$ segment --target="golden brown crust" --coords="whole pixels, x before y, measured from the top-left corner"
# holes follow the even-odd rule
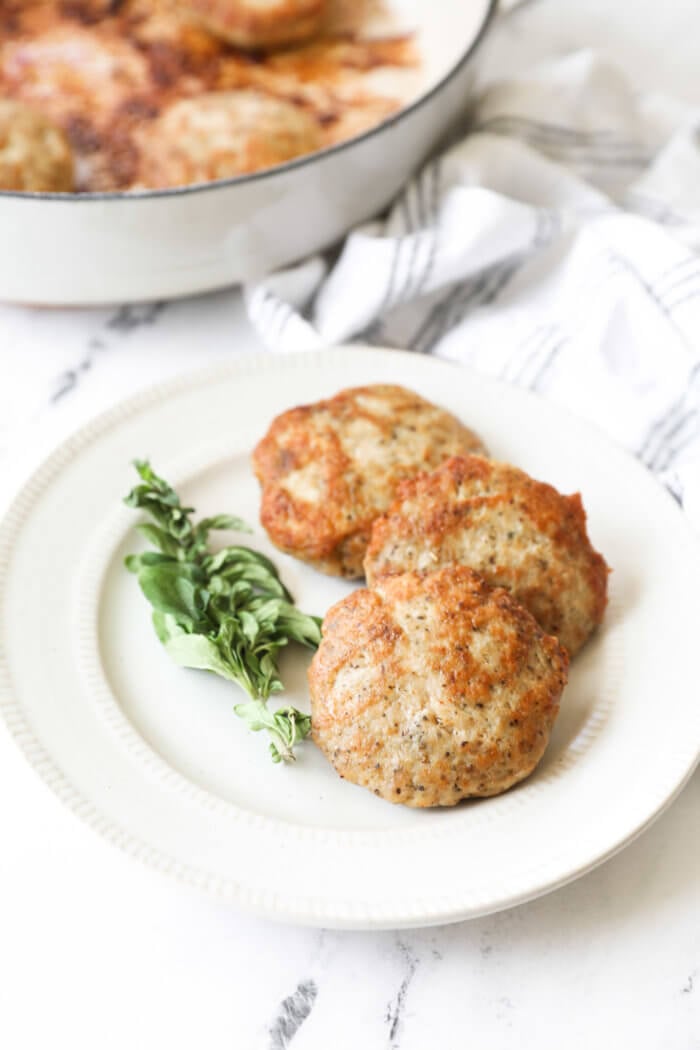
[[[177,0],[178,8],[201,22],[211,33],[236,46],[253,50],[279,47],[308,40],[318,32],[327,7],[327,0]]]
[[[545,751],[567,677],[568,656],[555,639],[544,634],[531,615],[503,589],[489,587],[481,577],[464,567],[454,566],[426,574],[412,573],[381,579],[374,590],[360,589],[330,609],[323,623],[323,640],[309,669],[313,738],[340,775],[390,801],[416,807],[452,805],[464,798],[498,794],[530,775]]]
[[[450,563],[463,563],[481,574],[492,584],[506,587],[538,620],[546,632],[556,636],[573,656],[602,619],[606,608],[608,568],[602,556],[593,549],[587,534],[585,513],[580,495],[564,496],[512,466],[471,455],[452,458],[431,474],[424,474],[404,483],[386,515],[375,522],[364,567],[370,585],[383,575],[415,569],[435,568]]]
[[[316,150],[321,147],[321,132],[318,124],[310,114],[290,104],[253,91],[210,93],[176,103],[162,114],[142,137],[140,179],[144,185],[177,186],[232,177],[272,167]]]
[[[0,98],[0,189],[7,190],[41,192],[71,192],[74,187],[74,163],[71,149],[65,135],[43,115],[27,106]]]
[[[453,453],[484,449],[476,435],[453,416],[406,389],[388,384],[348,389],[328,400],[295,408],[277,417],[253,453],[253,466],[262,486],[261,521],[274,543],[283,550],[313,564],[322,571],[352,578],[362,576],[362,564],[373,521],[389,506],[401,481],[421,470],[433,468]]]

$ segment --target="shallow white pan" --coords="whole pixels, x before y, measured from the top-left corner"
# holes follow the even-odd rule
[[[76,195],[0,193],[0,300],[44,304],[82,304],[148,300],[188,295],[248,280],[333,243],[349,228],[382,210],[466,106],[474,71],[473,57],[496,9],[496,0],[390,0],[400,26],[413,29],[422,58],[422,85],[416,98],[395,115],[364,134],[333,147],[264,172],[223,181],[165,191]]]

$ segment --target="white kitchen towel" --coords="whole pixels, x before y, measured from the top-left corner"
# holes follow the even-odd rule
[[[353,230],[333,259],[316,257],[245,289],[249,316],[266,345],[274,351],[299,351],[349,340],[405,348],[463,362],[478,371],[535,390],[598,424],[657,473],[700,530],[700,113],[660,96],[640,96],[617,70],[589,51],[535,69],[530,75],[491,86],[477,102],[466,137],[422,169],[383,218]]]

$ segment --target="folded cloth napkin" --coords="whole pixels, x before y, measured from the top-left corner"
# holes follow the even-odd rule
[[[589,51],[535,69],[530,75],[489,87],[477,101],[466,137],[422,168],[384,218],[353,230],[333,258],[315,257],[245,289],[249,317],[266,345],[274,351],[307,350],[349,340],[404,348],[466,363],[477,371],[535,390],[598,424],[655,472],[700,528],[700,112],[659,96],[638,96],[618,71]]]

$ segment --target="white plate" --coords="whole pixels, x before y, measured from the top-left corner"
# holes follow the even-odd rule
[[[699,549],[679,509],[643,468],[593,429],[534,396],[418,355],[354,349],[291,357],[238,357],[228,367],[179,381],[131,400],[85,428],[52,455],[21,492],[0,529],[0,698],[6,720],[40,776],[84,819],[121,848],[171,874],[269,917],[317,925],[375,928],[444,923],[513,905],[569,881],[608,857],[644,829],[678,792],[697,763],[700,737],[696,655],[700,586]],[[262,734],[250,735],[231,711],[243,694],[223,681],[173,667],[151,631],[148,606],[121,561],[137,544],[132,529],[137,516],[119,502],[134,480],[130,460],[145,455],[203,513],[229,511],[257,522],[258,492],[249,467],[249,452],[276,412],[331,393],[346,385],[398,380],[451,410],[482,433],[492,451],[565,490],[584,492],[592,538],[613,567],[610,608],[603,629],[575,662],[550,746],[536,774],[508,794],[439,812],[396,808],[339,779],[311,744],[302,745],[296,767],[273,767]],[[301,607],[319,614],[350,588],[273,551],[261,533],[254,541],[273,554]],[[304,706],[306,653],[296,652],[283,666],[291,700]]]

